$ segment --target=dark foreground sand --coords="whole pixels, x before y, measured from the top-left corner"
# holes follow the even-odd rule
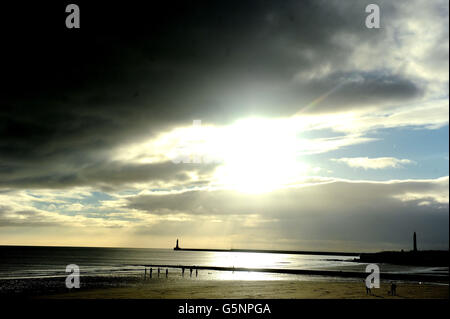
[[[43,296],[39,298],[51,298],[64,299],[78,298],[83,299],[87,298],[116,299],[130,298],[135,299],[149,298],[162,299],[206,299],[255,298],[296,299],[359,299],[366,298],[377,299],[388,298],[427,299],[431,298],[440,299],[448,299],[449,293],[449,285],[443,285],[408,283],[397,283],[397,296],[388,295],[390,284],[382,283],[380,289],[372,289],[373,295],[366,295],[364,282],[340,282],[288,281],[284,280],[272,281],[203,280],[176,280],[172,281],[162,280],[154,280],[136,284],[129,287],[124,287],[96,289],[81,289],[63,293]]]

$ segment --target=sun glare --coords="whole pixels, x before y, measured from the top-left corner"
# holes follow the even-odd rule
[[[150,163],[161,161],[161,158],[169,159],[176,163],[187,163],[202,164],[215,163],[218,164],[211,182],[213,186],[235,190],[247,193],[262,193],[267,192],[296,183],[304,177],[309,169],[308,165],[299,161],[299,148],[305,143],[297,137],[301,123],[295,118],[274,119],[254,118],[246,118],[227,126],[214,126],[197,123],[189,127],[181,127],[162,135],[155,139],[127,147],[118,151],[116,159],[125,160],[129,162]]]
[[[293,182],[298,175],[304,173],[306,166],[296,160],[295,148],[295,131],[288,121],[278,120],[252,119],[245,119],[231,126],[224,133],[228,142],[222,143],[225,147],[223,165],[216,170],[216,177],[218,182],[226,187],[248,193],[255,193],[268,192]]]

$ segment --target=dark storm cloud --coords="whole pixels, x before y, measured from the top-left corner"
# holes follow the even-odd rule
[[[372,33],[364,27],[366,2],[362,1],[211,1],[177,2],[155,5],[148,7],[120,7],[112,4],[101,6],[95,10],[97,23],[92,23],[95,14],[84,8],[85,22],[80,33],[26,33],[20,37],[4,36],[1,53],[3,86],[0,98],[0,169],[4,184],[9,180],[24,187],[38,184],[63,185],[79,185],[81,173],[75,171],[86,166],[95,167],[98,162],[108,162],[109,150],[116,146],[150,137],[179,125],[189,125],[193,119],[222,124],[246,115],[279,116],[292,115],[321,95],[339,85],[340,89],[333,93],[333,105],[321,104],[309,112],[321,112],[414,98],[421,95],[421,87],[399,75],[377,74],[359,70],[341,71],[338,67],[349,64],[349,58],[357,45],[374,45],[386,35],[384,28]],[[383,2],[384,22],[394,18],[398,9],[392,4]],[[327,65],[332,67],[330,75],[306,80],[310,73]],[[357,76],[359,81],[347,81]],[[149,179],[153,174],[142,174]]]
[[[216,218],[221,219],[224,228],[228,219],[234,220],[227,236],[234,236],[249,228],[236,220],[243,219],[251,215],[257,216],[254,220],[256,224],[253,229],[257,237],[263,237],[268,233],[280,240],[306,240],[324,242],[335,240],[353,242],[359,242],[362,246],[376,242],[408,249],[410,240],[412,232],[421,229],[423,247],[434,248],[448,248],[448,177],[437,180],[409,181],[387,183],[355,182],[340,181],[319,185],[279,190],[268,194],[243,194],[231,191],[216,191],[202,192],[190,191],[179,194],[159,195],[142,195],[129,198],[128,208],[136,208],[154,214],[186,214],[192,217],[191,221],[180,221],[168,228],[170,235],[175,236],[214,232],[214,224],[209,224],[200,230],[192,221],[203,222],[199,217],[206,216],[211,219]],[[149,226],[148,232],[159,232],[167,223]],[[411,197],[414,193],[418,198]],[[259,223],[266,220],[271,221]]]
[[[312,108],[305,108],[304,111],[308,113],[327,112],[335,112],[352,109],[356,108],[360,110],[366,107],[381,107],[389,103],[399,103],[407,101],[420,96],[424,90],[411,81],[398,76],[387,74],[380,72],[358,72],[350,73],[336,72],[324,78],[311,80],[298,84],[299,86],[307,89],[307,95],[312,100],[316,97],[322,96],[326,94],[332,102],[323,103],[319,103]],[[299,111],[303,111],[302,106]]]
[[[196,174],[201,179],[194,184],[198,186],[202,182],[201,178],[207,178],[216,166],[212,164],[208,165],[188,164],[175,164],[171,162],[166,162],[150,164],[129,164],[118,162],[107,162],[94,164],[81,168],[75,170],[63,172],[49,168],[47,172],[42,173],[36,172],[30,172],[26,175],[18,176],[10,173],[6,174],[0,174],[0,187],[21,188],[66,188],[78,186],[91,186],[96,187],[105,191],[111,191],[135,183],[145,183],[149,181],[153,182],[152,186],[159,186],[163,187],[168,183],[172,183],[176,185],[187,184],[192,184],[190,174]]]
[[[419,231],[421,249],[448,249],[448,177],[434,180],[397,181],[386,183],[338,181],[325,184],[279,190],[268,194],[245,194],[224,190],[199,192],[189,191],[177,194],[157,195],[138,195],[127,197],[128,209],[139,209],[162,218],[160,222],[150,222],[152,218],[142,220],[130,230],[142,235],[160,235],[186,238],[196,236],[237,238],[236,244],[246,247],[246,240],[254,237],[258,240],[264,241],[262,245],[290,243],[311,249],[328,248],[334,247],[332,242],[339,242],[338,248],[348,247],[384,249],[409,249],[412,232]],[[35,209],[25,209],[9,204],[0,206],[0,227],[39,227],[62,226],[68,227],[77,221],[74,217],[39,211]],[[105,225],[108,220],[95,218],[85,218],[77,222],[86,225],[106,227],[119,227],[120,223],[111,220],[111,224]],[[170,215],[176,219],[165,220],[166,215]]]
[[[339,216],[345,215],[347,209],[364,212],[369,206],[380,207],[378,201],[382,198],[383,205],[387,208],[391,206],[398,206],[405,194],[418,194],[418,199],[407,199],[415,205],[426,200],[436,208],[443,206],[448,207],[448,203],[441,203],[447,196],[448,178],[442,178],[437,180],[423,181],[396,181],[391,183],[351,182],[335,182],[304,187],[282,189],[266,194],[246,194],[230,190],[192,191],[161,195],[160,194],[135,196],[128,199],[127,207],[146,211],[151,213],[169,214],[177,211],[192,214],[261,214],[273,217],[285,214],[323,213],[325,207],[329,207],[330,211]],[[317,198],[322,198],[318,203]]]
[[[232,191],[222,190],[216,191],[189,191],[177,194],[157,195],[146,195],[130,198],[127,207],[146,211],[157,214],[166,214],[176,212],[207,214],[213,215],[216,214],[220,215],[225,214],[249,214],[260,213],[265,200],[259,196],[251,196]]]
[[[4,206],[0,206],[0,227],[40,227],[59,226],[63,225],[57,220],[53,220],[47,216],[44,216],[40,213],[35,211],[27,210],[17,211],[13,211],[10,207]]]

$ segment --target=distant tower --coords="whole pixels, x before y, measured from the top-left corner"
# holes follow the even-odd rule
[[[179,250],[179,241],[177,238],[176,243],[176,248],[175,246],[174,250]]]
[[[416,232],[414,232],[413,239],[413,251],[416,252],[417,252],[417,243],[416,236]]]

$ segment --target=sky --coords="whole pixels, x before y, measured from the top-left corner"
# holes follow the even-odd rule
[[[173,248],[178,237],[181,247],[206,248],[243,248],[344,251],[412,250],[412,234],[417,231],[418,249],[449,249],[449,1],[376,1],[380,9],[380,28],[367,28],[365,7],[374,1],[311,1],[289,0],[283,1],[173,1],[164,4],[155,1],[145,7],[141,4],[80,4],[80,30],[52,26],[65,20],[64,7],[58,15],[40,21],[37,13],[26,23],[16,25],[15,33],[2,27],[2,93],[0,97],[0,245],[36,245]],[[11,9],[3,23],[10,23],[18,12]],[[47,14],[59,12],[54,7]]]

